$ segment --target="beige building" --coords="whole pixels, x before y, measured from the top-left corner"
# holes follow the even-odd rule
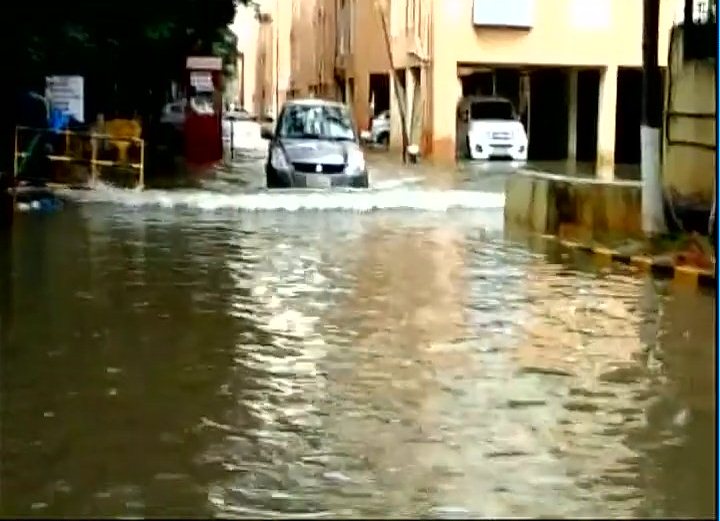
[[[641,74],[642,0],[287,0],[279,10],[279,0],[266,0],[261,3],[274,20],[260,29],[258,87],[265,105],[275,106],[287,96],[317,95],[345,100],[352,105],[359,128],[367,128],[372,114],[391,109],[391,146],[398,147],[401,141],[400,107],[389,71],[397,70],[401,104],[408,107],[407,125],[413,142],[419,144],[424,154],[442,160],[452,160],[463,151],[464,144],[456,142],[457,104],[463,95],[494,94],[506,96],[514,102],[530,136],[530,159],[572,159],[594,161],[606,171],[617,162],[638,163]],[[678,0],[661,0],[659,65],[666,66],[669,32],[678,8]],[[388,55],[383,29],[383,16],[393,57]]]
[[[295,9],[295,0],[293,0],[293,9],[288,9],[289,0],[256,0],[258,25],[255,59],[255,80],[253,106],[255,114],[276,116],[280,107],[286,98],[290,83],[291,35],[293,16]]]
[[[336,99],[341,91],[335,80],[334,67],[337,27],[335,0],[259,0],[260,23],[257,39],[255,101],[254,108],[257,113],[277,115],[284,101],[289,98],[304,96],[316,96]]]
[[[359,2],[355,0],[262,0],[258,2],[261,21],[257,36],[255,65],[256,83],[255,87],[256,99],[254,107],[256,111],[277,113],[277,109],[287,98],[313,96],[345,100],[352,105],[354,114],[360,128],[368,128],[370,117],[370,106],[374,99],[372,93],[377,92],[375,104],[380,110],[389,108],[389,63],[379,17],[375,11],[375,1]]]
[[[642,0],[636,0],[479,0],[392,0],[393,51],[396,67],[405,67],[408,102],[412,102],[414,90],[420,97],[417,112],[422,117],[412,138],[428,154],[440,159],[452,159],[462,151],[463,143],[456,143],[456,106],[462,95],[497,94],[510,98],[518,109],[529,133],[531,158],[595,160],[605,170],[619,158],[623,162],[638,162],[639,156],[640,80],[642,21]],[[666,66],[669,32],[677,7],[676,0],[661,0],[659,58],[661,66]],[[393,109],[392,143],[399,143],[399,114]]]
[[[227,100],[251,111],[255,109],[257,100],[256,93],[257,80],[256,79],[258,54],[258,41],[260,26],[255,7],[241,4],[237,8],[236,15],[230,29],[236,37],[239,57],[235,69],[235,75],[228,83],[225,96]]]

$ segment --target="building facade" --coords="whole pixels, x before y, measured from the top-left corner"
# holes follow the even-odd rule
[[[508,97],[515,105],[530,137],[529,159],[594,161],[602,171],[612,170],[614,164],[639,162],[639,137],[643,11],[642,0],[287,0],[280,10],[278,0],[264,0],[260,2],[273,19],[259,30],[258,59],[259,97],[275,108],[288,96],[314,95],[344,100],[352,106],[359,129],[368,128],[372,116],[389,108],[391,117],[391,147],[401,146],[401,112],[407,114],[405,123],[411,142],[420,145],[423,155],[440,160],[453,160],[464,151],[457,138],[457,104],[464,95],[493,94]],[[669,33],[678,10],[678,0],[660,0],[659,63],[664,68],[667,63]]]
[[[225,95],[226,100],[250,111],[255,111],[257,98],[256,92],[257,80],[256,82],[258,51],[258,39],[260,28],[260,23],[256,9],[252,6],[241,4],[237,8],[236,14],[230,29],[237,39],[238,59],[235,69],[235,75],[227,84]]]
[[[373,111],[372,106],[377,111],[389,109],[389,80],[391,67],[383,37],[378,9],[390,4],[385,0],[263,0],[258,2],[261,19],[257,36],[257,48],[255,61],[256,79],[256,112],[276,113],[285,99],[314,96],[345,101],[352,107],[359,128],[367,128]]]
[[[253,103],[252,108],[257,115],[276,117],[280,108],[287,97],[290,89],[291,63],[292,46],[291,41],[291,33],[293,26],[294,0],[292,9],[287,8],[290,0],[256,0],[255,7],[258,26],[256,37],[254,66],[255,72],[255,79]]]
[[[616,161],[616,142],[631,139],[625,132],[627,126],[636,135],[640,116],[640,70],[642,54],[643,2],[639,0],[510,0],[432,0],[431,76],[425,87],[431,104],[429,125],[433,131],[429,146],[433,155],[449,159],[457,154],[455,111],[456,102],[463,94],[494,93],[513,98],[524,118],[531,141],[535,137],[545,151],[556,148],[555,157],[544,157],[535,150],[541,159],[559,159],[564,155],[569,158],[595,159],[601,172],[610,169]],[[659,63],[663,68],[667,63],[668,40],[677,5],[676,0],[661,0],[659,31]],[[552,134],[564,136],[565,143],[551,143]],[[636,121],[622,121],[622,116],[632,111]],[[628,156],[639,156],[639,136],[635,154],[628,152]],[[624,128],[618,136],[617,122]],[[482,84],[482,75],[491,80]],[[513,88],[513,75],[517,80],[517,87]],[[624,99],[618,99],[621,86]]]

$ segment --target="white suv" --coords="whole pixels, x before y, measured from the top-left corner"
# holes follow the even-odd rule
[[[465,143],[470,158],[476,160],[485,160],[497,158],[508,159],[515,161],[526,161],[528,150],[528,138],[524,127],[518,116],[512,103],[507,98],[474,96],[463,99],[458,108],[458,137],[459,143]]]

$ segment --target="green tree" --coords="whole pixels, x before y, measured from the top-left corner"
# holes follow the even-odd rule
[[[226,27],[232,22],[237,3],[249,4],[249,0],[60,0],[39,5],[31,2],[18,2],[0,18],[0,27],[7,43],[0,52],[6,54],[4,62],[14,64],[9,79],[15,94],[31,89],[42,90],[45,76],[52,74],[80,74],[86,78],[86,105],[88,113],[102,112],[129,115],[136,113],[149,120],[159,111],[166,97],[171,81],[183,79],[185,58],[190,54],[221,55],[229,68],[236,58],[235,38]],[[3,135],[11,135],[17,119],[17,113],[4,120]],[[6,149],[6,139],[1,148]]]

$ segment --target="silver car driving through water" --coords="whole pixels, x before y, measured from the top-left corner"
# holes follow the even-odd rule
[[[317,99],[289,100],[283,107],[274,132],[264,129],[263,137],[270,140],[266,168],[267,188],[315,188],[346,187],[365,188],[369,186],[368,173],[363,152],[359,145],[357,134],[348,108],[342,103]]]

